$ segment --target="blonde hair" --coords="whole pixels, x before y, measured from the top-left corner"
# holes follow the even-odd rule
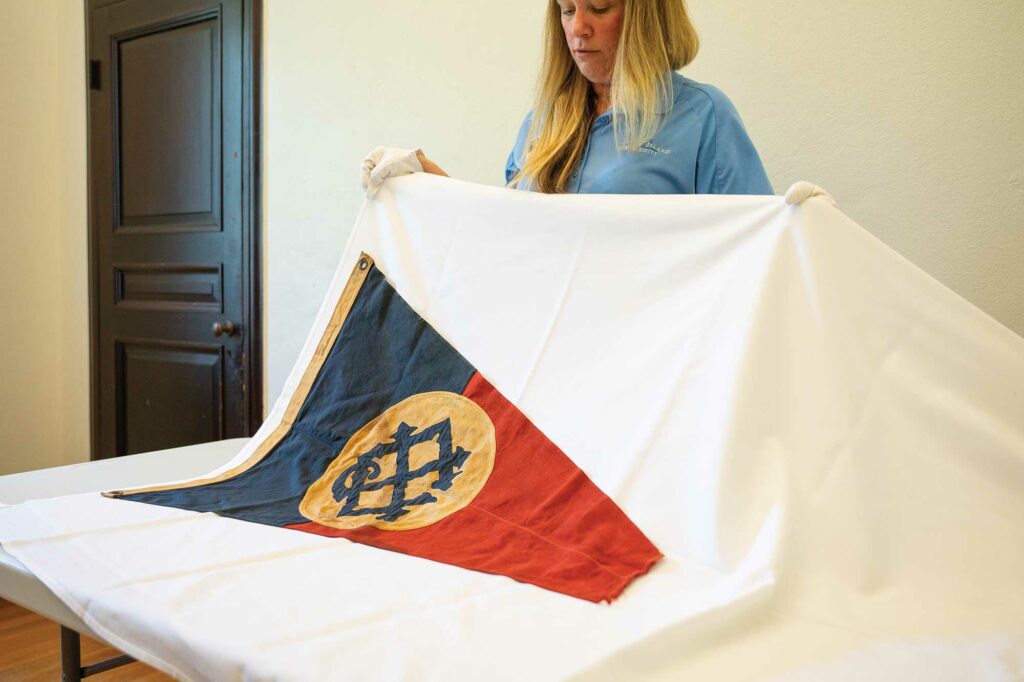
[[[616,52],[609,92],[616,143],[632,150],[649,141],[661,125],[659,113],[671,108],[670,72],[681,68],[695,59],[699,44],[697,34],[687,13],[684,0],[624,0],[623,24]],[[545,49],[524,163],[509,186],[528,186],[545,193],[564,193],[571,174],[580,161],[591,126],[596,118],[596,97],[589,82],[577,68],[567,44],[561,22],[561,10],[556,0],[551,0],[545,26]]]

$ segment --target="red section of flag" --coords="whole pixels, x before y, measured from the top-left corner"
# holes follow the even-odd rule
[[[570,459],[487,381],[475,372],[463,392],[489,415],[495,427],[496,451],[494,468],[484,488],[470,505],[429,526],[412,530],[390,531],[367,527],[349,530],[335,529],[313,522],[286,527],[327,536],[346,538],[357,542],[485,572],[505,575],[531,584],[595,602],[614,600],[633,579],[647,572],[662,555],[624,513]]]

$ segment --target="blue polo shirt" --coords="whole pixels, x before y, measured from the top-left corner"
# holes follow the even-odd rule
[[[713,86],[696,82],[676,73],[672,73],[673,105],[669,112],[659,112],[665,121],[653,139],[636,150],[616,150],[610,111],[602,115],[593,123],[579,167],[575,169],[567,188],[568,193],[623,194],[774,194],[755,146],[751,141],[735,108],[723,92]],[[530,113],[524,121],[506,167],[506,183],[518,172],[523,160],[531,118]]]

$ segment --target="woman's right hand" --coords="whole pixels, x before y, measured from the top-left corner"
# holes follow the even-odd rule
[[[425,156],[421,150],[417,150],[417,158],[421,164],[425,172],[445,177],[449,177],[447,173],[431,160]]]
[[[387,147],[377,147],[366,156],[361,165],[361,183],[368,197],[374,197],[385,180],[390,177],[405,175],[417,172],[427,172],[445,176],[447,175],[440,167],[425,156],[420,149],[410,150]]]

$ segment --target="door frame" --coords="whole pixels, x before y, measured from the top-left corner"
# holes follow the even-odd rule
[[[262,40],[263,0],[243,0],[243,53],[242,58],[243,88],[242,139],[243,175],[242,200],[243,304],[248,320],[242,341],[243,355],[244,427],[249,436],[257,431],[263,420],[262,219],[262,154],[261,143],[262,121]],[[89,366],[90,460],[99,459],[100,422],[99,407],[100,388],[98,355],[99,323],[99,272],[97,247],[99,227],[94,211],[91,169],[95,145],[91,131],[90,108],[87,101],[86,110],[87,156],[89,333]],[[118,3],[124,0],[84,0],[85,26],[85,70],[87,82],[86,98],[91,96],[91,70],[89,61],[90,31],[89,19],[91,10]]]

